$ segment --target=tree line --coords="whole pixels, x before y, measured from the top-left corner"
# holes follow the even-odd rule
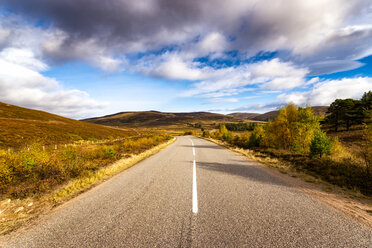
[[[277,117],[273,120],[263,125],[256,125],[250,126],[246,124],[224,124],[220,125],[219,129],[211,133],[203,130],[203,136],[210,136],[213,138],[221,139],[240,147],[249,149],[257,147],[264,148],[273,148],[309,154],[311,157],[327,155],[331,154],[333,142],[322,130],[321,123],[327,123],[332,125],[337,132],[342,127],[349,131],[352,125],[358,125],[365,124],[364,129],[371,130],[372,120],[372,90],[364,93],[360,100],[348,99],[336,99],[331,105],[328,110],[328,116],[324,118],[323,116],[316,116],[309,106],[303,108],[290,104],[280,109]],[[246,132],[241,135],[235,135],[230,131],[239,131],[246,128],[251,132]],[[371,145],[372,141],[370,139],[367,143]]]
[[[364,94],[360,100],[348,99],[336,99],[330,106],[327,113],[328,115],[325,120],[325,123],[330,124],[337,133],[340,129],[344,127],[348,132],[351,127],[356,125],[360,125],[366,122],[370,117],[372,109],[372,91],[369,91],[364,93]]]

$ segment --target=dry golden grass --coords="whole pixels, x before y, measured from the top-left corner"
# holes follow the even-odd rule
[[[286,150],[256,148],[255,150],[245,149],[240,148],[231,142],[213,139],[208,139],[214,142],[241,153],[250,158],[272,167],[276,167],[283,173],[289,173],[295,176],[304,178],[307,182],[318,182],[323,181],[340,187],[346,190],[350,190],[358,194],[362,194],[368,196],[372,196],[372,181],[371,176],[367,173],[366,168],[361,157],[345,148],[341,143],[336,141],[336,145],[333,149],[336,154],[327,157],[317,158],[311,158],[305,154],[298,153]]]
[[[95,171],[121,158],[138,154],[171,138],[167,135],[148,135],[148,136],[129,139],[119,142],[115,142],[97,145],[83,146],[69,146],[65,148],[57,150],[44,150],[37,144],[32,145],[29,149],[24,149],[16,152],[0,150],[0,193],[4,196],[14,197],[15,198],[24,197],[48,191],[55,186],[69,180]]]
[[[48,113],[41,111],[33,110],[2,103],[0,101],[0,148],[6,149],[11,148],[20,148],[25,147],[33,143],[37,143],[41,145],[67,144],[79,140],[100,140],[114,138],[119,138],[139,135],[134,130],[121,128],[123,129],[98,125],[70,119]]]
[[[124,156],[123,158],[105,167],[101,167],[97,170],[93,171],[89,171],[75,178],[69,180],[63,184],[56,187],[50,191],[20,199],[4,198],[0,201],[0,235],[5,234],[23,225],[32,219],[51,210],[55,207],[72,198],[80,193],[89,189],[111,176],[120,172],[146,158],[158,152],[176,140],[174,138],[167,141],[163,140],[159,145],[153,146],[149,149],[137,152],[136,154]]]

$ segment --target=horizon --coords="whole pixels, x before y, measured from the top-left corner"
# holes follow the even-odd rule
[[[78,0],[53,1],[39,0],[0,0],[0,101],[6,103],[27,108],[40,110],[70,118],[83,119],[123,112],[154,111],[173,113],[198,112],[210,112],[222,114],[241,112],[265,114],[291,102],[299,106],[328,106],[337,98],[347,98],[360,99],[364,93],[372,89],[372,3],[367,0],[348,1],[344,0],[325,1],[319,0],[282,0],[275,5],[256,0],[244,1],[234,0],[227,3],[223,1],[148,1],[111,0],[105,1]]]
[[[131,110],[105,114],[101,116],[92,116],[81,118],[77,118],[69,117],[61,115],[63,117],[78,120],[85,120],[99,118],[110,116],[114,116],[119,114],[128,113],[152,112],[164,113],[169,114],[177,114],[198,113],[203,113],[220,114],[224,115],[237,114],[243,113],[250,114],[254,114],[263,115],[272,112],[279,111],[280,108],[276,109],[265,112],[243,112],[245,111],[239,112],[234,112],[220,113],[208,111],[178,111],[172,112],[153,110],[145,110],[131,111]],[[45,110],[34,108],[36,109],[29,108],[30,110],[43,111],[47,113],[54,114],[56,113],[49,112]],[[328,106],[308,106],[312,108],[315,107],[330,107]],[[15,105],[13,105],[17,107],[28,108],[22,106]],[[8,105],[8,103],[2,102],[0,100],[0,104],[1,103]],[[300,107],[302,106],[297,106]]]

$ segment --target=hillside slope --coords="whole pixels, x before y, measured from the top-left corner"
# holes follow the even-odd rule
[[[24,108],[0,102],[0,148],[17,148],[29,145],[35,142],[46,145],[50,144],[69,143],[82,139],[86,140],[91,139],[107,139],[111,137],[123,137],[135,135],[137,133],[128,129],[127,130],[87,123],[82,121],[74,120],[41,111]]]
[[[114,126],[120,126],[143,127],[156,127],[174,125],[185,125],[189,123],[195,123],[206,124],[214,122],[237,122],[243,120],[231,116],[220,114],[205,112],[176,113],[167,113],[155,111],[141,111],[137,112],[123,112],[111,115],[106,116],[87,119],[83,120],[85,121],[93,123]]]
[[[241,119],[252,120],[256,117],[262,114],[256,113],[249,113],[239,112],[235,112],[237,113],[232,113],[227,115],[230,116]]]
[[[228,115],[231,116],[237,117],[242,119],[260,121],[267,121],[275,119],[276,116],[278,115],[279,111],[271,111],[263,114],[253,113],[232,113]],[[328,111],[328,106],[314,106],[312,107],[311,107],[315,115],[319,116],[324,115],[326,115],[327,109]]]

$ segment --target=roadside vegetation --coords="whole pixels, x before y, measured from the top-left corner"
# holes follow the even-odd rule
[[[217,130],[211,131],[202,130],[202,136],[220,140],[239,148],[248,149],[290,163],[294,170],[303,171],[315,177],[339,186],[359,191],[365,195],[372,195],[372,92],[366,92],[360,100],[344,99],[337,99],[331,106],[327,117],[323,116],[317,117],[310,107],[303,108],[290,104],[279,110],[279,114],[274,120],[264,124],[256,125],[252,131],[242,132],[231,132],[225,124],[221,124]],[[349,139],[342,138],[347,136]]]
[[[22,198],[40,194],[48,191],[54,187],[67,181],[78,177],[106,166],[122,158],[133,156],[171,139],[170,135],[157,135],[149,134],[144,136],[121,141],[95,145],[79,146],[68,146],[64,148],[56,150],[43,150],[39,144],[34,144],[26,149],[15,151],[0,150],[0,193],[3,197]]]

